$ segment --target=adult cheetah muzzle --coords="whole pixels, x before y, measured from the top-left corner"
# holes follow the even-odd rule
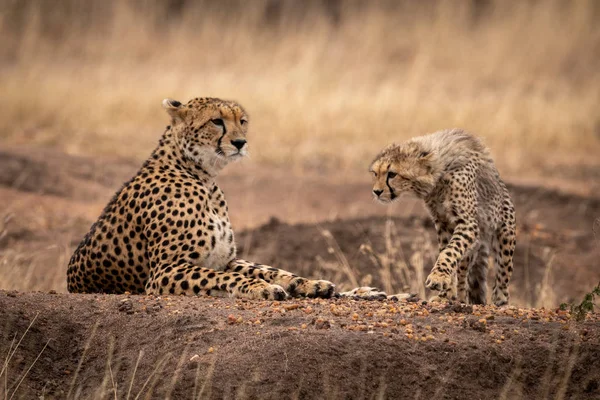
[[[247,138],[249,119],[244,109],[238,103],[212,98],[196,98],[185,104],[171,99],[164,99],[163,104],[171,120],[157,147],[135,176],[116,193],[79,245],[70,260],[67,273],[68,291],[78,293],[112,293],[183,294],[190,295],[226,293],[231,296],[259,299],[284,300],[287,296],[330,297],[334,294],[334,285],[329,281],[305,279],[283,270],[237,258],[234,236],[230,223],[227,204],[223,193],[215,181],[216,176],[228,163],[247,154],[248,145]]]

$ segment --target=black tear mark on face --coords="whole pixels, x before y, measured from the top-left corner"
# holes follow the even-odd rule
[[[222,135],[218,139],[216,152],[220,155],[224,155],[225,154],[222,149],[221,146],[222,141],[227,132],[226,129],[226,127],[222,120],[223,119],[219,119],[222,123],[222,125],[223,131]]]
[[[394,191],[389,182],[390,178],[390,173],[386,174],[386,184],[390,192],[390,199],[393,200],[394,200],[397,196]]]

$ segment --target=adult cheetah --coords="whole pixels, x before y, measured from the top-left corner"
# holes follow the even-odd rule
[[[493,303],[499,306],[507,304],[509,299],[508,287],[513,268],[513,254],[516,242],[515,211],[507,189],[500,177],[487,149],[477,138],[462,130],[452,129],[414,138],[402,144],[393,144],[383,149],[369,167],[374,179],[373,194],[379,202],[388,203],[397,199],[404,192],[411,192],[424,200],[433,219],[438,234],[439,252],[437,260],[426,281],[426,287],[440,292],[438,296],[476,304],[486,304],[486,279],[490,249],[494,256],[496,267],[492,299]]]
[[[287,295],[328,298],[334,294],[334,285],[329,281],[304,279],[286,271],[236,258],[236,247],[224,195],[215,182],[218,172],[230,162],[242,158],[247,152],[247,133],[249,121],[245,111],[238,103],[212,98],[196,98],[185,104],[169,99],[163,100],[163,106],[171,117],[171,125],[167,127],[157,147],[135,176],[120,189],[109,203],[75,251],[69,263],[67,275],[68,291],[75,292],[174,294],[222,294],[253,299],[285,299]]]

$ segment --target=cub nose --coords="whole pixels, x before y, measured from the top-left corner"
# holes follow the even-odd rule
[[[383,192],[383,190],[373,190],[373,192],[378,198]]]
[[[234,140],[231,140],[231,144],[237,148],[239,150],[241,150],[243,146],[247,143],[247,141],[243,139],[238,139]]]

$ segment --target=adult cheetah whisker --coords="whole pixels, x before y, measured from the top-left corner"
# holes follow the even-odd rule
[[[79,293],[118,293],[175,294],[198,295],[204,293],[223,293],[230,296],[258,299],[284,300],[287,295],[329,297],[333,294],[334,284],[323,280],[309,280],[280,269],[239,259],[224,194],[215,181],[216,175],[229,163],[242,156],[247,143],[248,118],[244,109],[238,103],[214,98],[195,98],[185,104],[171,99],[164,99],[163,105],[171,119],[157,147],[135,176],[118,191],[72,255],[67,273],[68,291]],[[226,155],[238,151],[239,157]]]

